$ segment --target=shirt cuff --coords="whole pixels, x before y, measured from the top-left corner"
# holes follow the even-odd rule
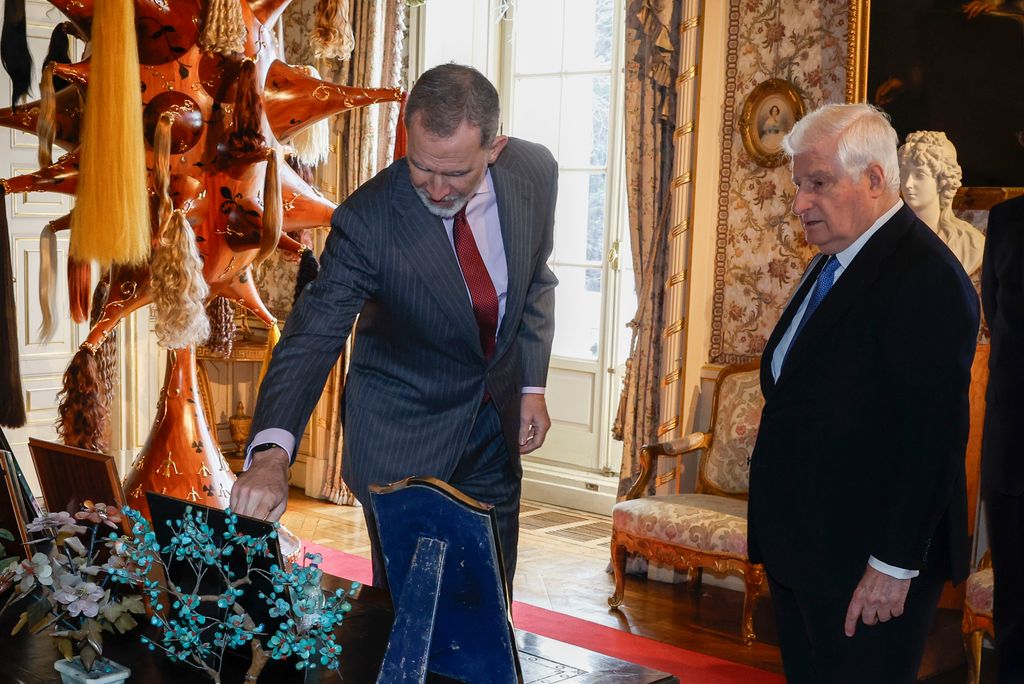
[[[545,387],[527,386],[529,387],[522,387],[521,392],[523,394],[545,394]]]
[[[868,562],[869,565],[876,570],[891,577],[902,580],[911,579],[917,577],[920,573],[916,570],[910,570],[897,567],[890,565],[879,560],[873,556],[870,556]]]
[[[262,444],[275,443],[285,450],[289,457],[290,463],[293,459],[293,453],[295,445],[295,441],[293,435],[288,431],[278,428],[269,428],[260,431],[251,439],[246,451],[245,462],[244,460],[243,471],[249,469],[251,465],[253,457],[253,448]]]

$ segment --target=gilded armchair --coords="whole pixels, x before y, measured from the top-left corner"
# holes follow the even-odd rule
[[[640,453],[641,470],[625,499],[614,506],[611,550],[615,589],[608,602],[614,610],[622,604],[627,553],[638,554],[656,563],[688,571],[692,588],[699,587],[703,568],[716,572],[737,572],[744,578],[745,588],[741,635],[748,646],[754,641],[753,613],[756,602],[765,585],[764,568],[747,560],[747,499],[750,457],[755,442],[764,401],[759,386],[759,361],[723,368],[716,384],[712,401],[710,431],[694,433],[680,439],[644,446]],[[695,493],[645,497],[658,457],[682,455],[702,448]]]

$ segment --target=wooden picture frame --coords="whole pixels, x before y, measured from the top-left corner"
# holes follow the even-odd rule
[[[1009,3],[979,11],[980,5],[971,10],[967,3],[944,0],[919,0],[913,3],[849,0],[846,99],[850,102],[870,102],[887,111],[902,142],[908,133],[921,130],[944,131],[957,149],[965,187],[1011,188],[1024,186],[1024,99],[1009,94],[1024,92],[1024,70],[1018,68],[1024,58],[1024,12]],[[982,194],[991,198],[991,190]]]
[[[76,512],[85,500],[124,507],[126,500],[113,458],[107,454],[42,440],[30,437],[28,444],[36,470],[47,510],[52,512],[63,511]]]
[[[746,151],[756,163],[763,167],[772,168],[782,165],[787,160],[782,145],[782,138],[805,113],[805,104],[796,86],[785,79],[771,78],[757,85],[745,101],[739,123],[739,128]]]

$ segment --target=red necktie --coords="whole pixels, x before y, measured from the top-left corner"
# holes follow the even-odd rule
[[[494,350],[499,308],[496,290],[479,251],[466,217],[466,210],[464,206],[454,217],[453,230],[453,240],[458,260],[471,296],[474,315],[478,324],[481,345],[486,359],[490,359]]]

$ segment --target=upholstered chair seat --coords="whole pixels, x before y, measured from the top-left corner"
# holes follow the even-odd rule
[[[613,510],[613,527],[639,539],[645,539],[670,544],[684,544],[688,547],[705,552],[725,553],[747,559],[747,501],[706,494],[683,494],[642,498],[623,502]]]
[[[748,645],[757,638],[753,626],[753,608],[765,584],[764,567],[749,562],[747,540],[747,499],[750,458],[755,442],[764,402],[759,387],[759,361],[723,368],[716,383],[712,402],[710,431],[690,434],[680,439],[644,446],[639,454],[640,472],[624,500],[613,508],[612,565],[615,576],[615,590],[608,604],[613,608],[621,607],[625,585],[625,566],[628,553],[639,554],[650,561],[688,571],[692,588],[699,587],[703,568],[718,572],[737,572],[746,584],[741,636]],[[676,456],[701,449],[696,493],[649,496],[649,489],[657,457]]]
[[[980,675],[983,641],[986,634],[991,638],[995,635],[992,620],[994,588],[994,580],[990,557],[987,552],[979,564],[978,569],[970,575],[966,581],[965,600],[962,623],[962,634],[968,657],[969,671],[969,682],[976,684],[980,681]]]

